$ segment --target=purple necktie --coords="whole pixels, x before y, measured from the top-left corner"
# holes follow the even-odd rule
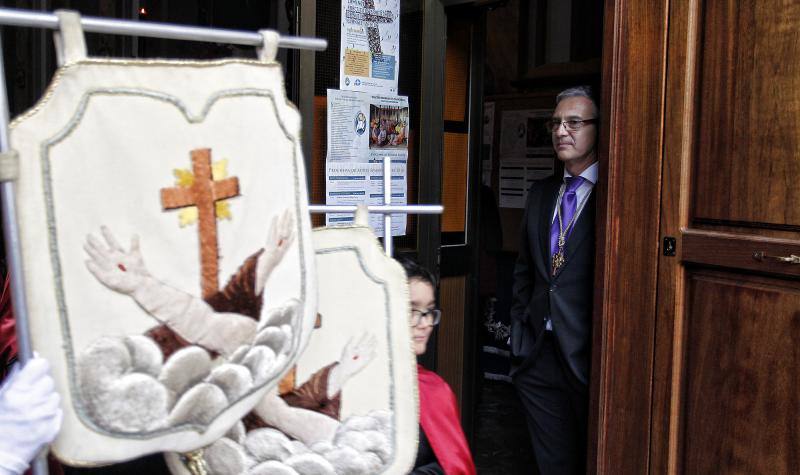
[[[561,208],[562,226],[566,229],[576,212],[577,204],[577,200],[576,191],[583,182],[584,178],[580,176],[575,177],[565,177],[566,188],[561,201]],[[551,225],[550,240],[550,248],[551,256],[558,251],[558,238],[560,230],[558,216],[556,215]],[[568,237],[574,227],[574,224],[567,230],[565,238]]]

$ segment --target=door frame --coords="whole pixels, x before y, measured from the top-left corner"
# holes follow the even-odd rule
[[[484,57],[485,53],[485,10],[475,6],[475,17],[470,33],[470,57],[467,114],[468,139],[467,210],[464,244],[441,247],[441,220],[439,216],[420,216],[418,228],[418,248],[420,262],[431,269],[439,269],[442,276],[447,274],[444,261],[448,255],[459,256],[459,261],[467,267],[466,280],[463,344],[464,350],[462,372],[461,414],[463,427],[470,440],[473,432],[474,408],[476,400],[475,390],[477,326],[480,313],[478,294],[479,211],[480,189],[480,154],[482,137]],[[447,42],[447,15],[445,8],[476,3],[472,1],[424,0],[422,78],[419,175],[419,202],[441,202],[444,149],[444,102],[445,62]],[[437,360],[437,344],[434,337],[421,361],[427,366],[435,369]]]
[[[419,178],[418,199],[420,203],[441,203],[441,187],[443,148],[443,135],[435,132],[444,130],[444,104],[443,100],[445,63],[447,20],[445,10],[446,0],[423,0],[423,8],[422,59],[421,70],[420,129]],[[421,215],[418,219],[418,229],[417,240],[420,263],[430,269],[437,269],[439,264],[440,231],[441,224],[439,215]],[[435,360],[435,344],[426,354],[425,361],[433,363]]]
[[[654,368],[657,304],[656,287],[659,267],[678,258],[660,256],[661,193],[663,185],[664,109],[669,2],[665,0],[606,0],[603,39],[601,117],[602,123],[599,148],[600,176],[598,187],[596,275],[594,311],[592,371],[588,473],[646,473],[651,471],[651,455],[653,438]]]
[[[659,231],[662,170],[664,101],[666,73],[666,38],[669,3],[665,0],[605,0],[603,39],[601,121],[603,125],[599,139],[600,180],[597,190],[597,242],[593,321],[593,345],[587,473],[645,473],[650,469],[656,312],[656,282],[659,265]],[[422,112],[421,116],[420,201],[439,202],[441,194],[444,66],[447,24],[444,8],[452,3],[445,0],[425,0]],[[426,265],[436,269],[440,239],[440,223],[438,217],[419,222],[420,259]],[[638,196],[634,204],[628,196]]]

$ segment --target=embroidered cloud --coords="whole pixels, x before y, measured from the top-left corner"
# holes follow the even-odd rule
[[[208,351],[198,346],[190,346],[177,350],[165,362],[161,348],[148,336],[103,337],[93,342],[78,355],[77,366],[81,395],[87,414],[98,426],[114,432],[141,433],[187,424],[207,425],[221,412],[256,388],[270,382],[277,383],[277,378],[287,366],[294,340],[291,324],[300,309],[299,301],[291,300],[287,305],[270,311],[261,324],[251,343],[239,346],[227,359],[222,357],[213,360]]]
[[[342,421],[331,440],[319,441],[309,446],[297,440],[292,440],[278,430],[270,428],[255,429],[245,434],[241,425],[204,450],[204,457],[210,472],[219,475],[245,474],[250,475],[273,474],[302,475],[368,475],[378,473],[390,462],[393,453],[391,412],[374,411],[364,416],[352,416]]]

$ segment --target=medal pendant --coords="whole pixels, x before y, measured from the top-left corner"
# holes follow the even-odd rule
[[[552,261],[552,274],[555,275],[559,269],[563,266],[565,260],[563,252],[559,249],[558,253],[553,254]]]

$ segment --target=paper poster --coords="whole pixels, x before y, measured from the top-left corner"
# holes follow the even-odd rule
[[[329,89],[327,97],[328,101],[327,113],[327,161],[345,161],[350,162],[361,161],[368,162],[368,156],[364,151],[369,149],[370,131],[369,124],[370,106],[361,93]]]
[[[341,23],[340,89],[397,95],[399,65],[399,38],[400,0],[342,0]]]
[[[326,169],[326,205],[356,205],[364,203],[368,205],[380,205],[384,203],[383,184],[383,163],[366,163],[328,162]],[[407,183],[406,162],[393,162],[391,166],[391,197],[393,205],[407,205]],[[326,226],[353,225],[354,215],[350,213],[327,213],[326,218]],[[398,236],[406,234],[406,214],[392,214],[392,236]],[[370,225],[378,237],[384,237],[383,214],[370,214]]]
[[[484,102],[483,132],[481,156],[482,185],[491,186],[492,172],[492,158],[494,131],[495,102]]]
[[[392,204],[407,205],[407,186],[406,165],[408,154],[409,111],[408,98],[404,96],[389,96],[352,91],[328,90],[328,125],[328,148],[326,172],[326,205],[383,204],[383,157],[390,157],[392,165]],[[349,214],[327,214],[326,225],[331,226],[352,224],[353,215]],[[406,215],[393,215],[392,235],[405,235]],[[383,236],[383,215],[370,215],[370,223],[378,236]]]
[[[383,157],[388,156],[394,161],[406,161],[408,154],[409,113],[408,98],[404,96],[388,96],[330,89],[327,96],[328,114],[327,133],[328,139],[327,146],[328,154],[326,159],[330,162],[359,162],[382,161]]]
[[[531,110],[508,110],[503,112],[501,118],[500,158],[518,158],[547,155],[554,155],[550,133],[546,128],[546,122],[551,118],[552,110],[548,109],[535,109]]]
[[[499,207],[504,208],[524,208],[528,190],[534,180],[543,179],[553,174],[555,157],[551,135],[545,125],[552,115],[552,109],[531,109],[529,110],[504,110],[501,115],[501,132],[499,148],[500,163],[499,168]]]
[[[535,180],[540,180],[553,175],[554,169],[553,157],[536,157],[538,158],[515,159],[501,159],[499,169],[499,208],[524,208],[527,197],[527,191]]]

